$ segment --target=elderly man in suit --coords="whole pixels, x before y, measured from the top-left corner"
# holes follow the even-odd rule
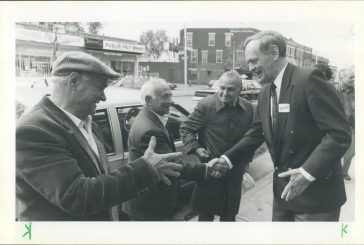
[[[180,131],[182,139],[186,147],[188,153],[193,153],[197,155],[201,161],[207,161],[222,154],[240,140],[251,126],[254,117],[253,106],[251,102],[238,96],[242,89],[242,79],[236,71],[229,71],[222,74],[218,81],[218,90],[216,94],[207,97],[201,100],[188,118],[181,124]],[[199,181],[194,194],[194,208],[199,212],[199,221],[213,221],[215,214],[220,216],[220,221],[235,221],[235,217],[239,210],[243,175],[245,168],[251,160],[254,153],[252,150],[251,154],[244,155],[236,165],[222,178]]]
[[[77,221],[118,220],[117,210],[114,206],[134,197],[150,188],[154,188],[160,180],[169,181],[167,176],[179,176],[180,165],[165,161],[176,158],[179,153],[172,153],[168,155],[160,155],[153,152],[156,142],[153,138],[150,146],[143,156],[130,164],[119,168],[112,172],[108,172],[107,157],[104,147],[101,141],[101,134],[92,120],[98,102],[106,100],[104,90],[108,84],[108,79],[116,79],[119,75],[95,58],[85,53],[79,52],[69,52],[59,57],[53,64],[52,77],[54,88],[52,95],[43,97],[40,102],[18,121],[16,129],[16,219],[31,221]]]
[[[168,153],[175,152],[176,150],[173,140],[166,126],[170,106],[173,104],[171,90],[168,84],[164,80],[158,79],[152,79],[144,84],[141,89],[141,98],[144,106],[135,119],[131,128],[128,141],[129,155],[129,159],[132,161],[143,155],[147,147],[147,143],[153,135],[157,140],[157,145],[155,149],[156,153]],[[128,215],[131,220],[138,221],[172,221],[177,207],[177,200],[179,192],[179,178],[171,178],[172,185],[168,186],[162,183],[146,191],[143,196],[139,196],[123,204],[123,211]],[[213,166],[208,166],[204,163],[192,163],[179,160],[179,162],[182,166],[181,177],[194,180],[200,180],[210,176],[213,171],[225,173],[227,169],[224,165],[216,164]]]
[[[286,44],[285,39],[281,34],[271,31],[263,31],[248,38],[245,42],[245,56],[254,77],[261,83],[267,84],[262,89],[259,95],[256,119],[251,128],[239,142],[231,148],[219,159],[211,160],[227,164],[230,168],[238,163],[241,157],[255,149],[265,141],[270,152],[275,168],[273,179],[273,221],[338,221],[341,207],[346,200],[345,190],[340,159],[350,145],[351,136],[350,129],[337,93],[332,85],[327,82],[322,72],[314,68],[303,68],[292,65],[286,61]]]

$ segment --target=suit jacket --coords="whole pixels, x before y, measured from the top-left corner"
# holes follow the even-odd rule
[[[99,151],[99,158],[93,151],[79,129],[66,114],[45,96],[32,110],[21,118],[16,127],[16,199],[17,203],[16,218],[20,220],[36,221],[87,220],[113,220],[117,218],[117,214],[111,210],[113,206],[134,197],[143,191],[153,186],[158,182],[158,178],[148,163],[141,159],[137,160],[132,164],[120,168],[108,174],[107,163],[107,157],[103,145],[100,141],[100,135],[94,123],[93,128],[93,135]]]
[[[172,219],[177,207],[177,199],[179,191],[179,178],[169,177],[173,185],[169,186],[161,182],[156,186],[147,191],[142,195],[135,198],[123,204],[123,211],[134,218],[140,220],[153,221],[172,220]],[[146,107],[143,107],[135,119],[131,128],[128,141],[129,153],[129,159],[132,161],[142,156],[147,148],[147,144],[152,136],[155,136],[157,141],[155,152],[160,153],[168,153],[176,151],[173,141],[171,138],[169,133],[155,113]],[[178,162],[183,165],[180,177],[195,180],[204,179],[206,168],[205,164],[199,163],[189,163],[178,160]]]
[[[338,208],[346,201],[346,197],[341,168],[340,159],[350,145],[351,136],[350,129],[337,93],[333,86],[326,82],[321,72],[313,68],[300,68],[288,63],[283,76],[280,95],[279,104],[289,104],[290,108],[289,112],[282,112],[278,113],[276,132],[272,131],[270,115],[270,84],[261,89],[259,97],[256,120],[252,127],[242,139],[233,147],[224,154],[235,163],[244,152],[255,149],[265,140],[271,155],[275,168],[273,183],[274,196],[283,206],[299,212],[307,213],[324,212]],[[301,167],[316,178],[303,193],[292,200],[287,202],[280,198],[282,192],[290,178],[278,178],[278,174],[286,171],[290,168],[298,168]]]
[[[226,107],[219,99],[217,94],[206,97],[199,102],[195,109],[181,125],[180,132],[188,153],[194,152],[196,148],[203,147],[209,151],[211,159],[218,157],[240,140],[252,125],[254,117],[253,106],[251,102],[245,99],[239,97],[237,103],[234,107]],[[253,157],[254,151],[239,159],[239,164],[237,164],[221,178],[217,179],[211,179],[200,181],[197,184],[194,195],[194,208],[201,211],[208,211],[215,214],[226,214],[230,216],[235,216],[239,210],[241,195],[241,189],[244,170]]]

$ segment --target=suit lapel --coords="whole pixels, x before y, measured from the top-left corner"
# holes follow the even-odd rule
[[[96,173],[100,174],[100,170],[95,166],[99,166],[98,162],[98,158],[93,151],[91,147],[86,140],[81,132],[78,128],[64,112],[60,109],[51,101],[45,96],[42,100],[43,105],[45,109],[46,110],[50,113],[55,120],[67,130],[71,137],[73,137],[75,142],[81,147],[92,162],[92,164],[90,164]]]
[[[99,136],[96,130],[93,130],[93,136],[97,146],[99,153],[100,158],[96,156],[96,159],[99,159],[98,163],[99,163],[98,165],[101,172],[103,174],[107,173],[108,165],[107,165],[108,163],[107,154],[104,147],[103,143],[99,140],[101,136]]]
[[[289,63],[288,63],[285,71],[283,75],[281,88],[278,105],[279,104],[290,104],[291,99],[291,95],[293,87],[293,83],[291,81],[291,77],[294,67],[294,66]],[[274,132],[274,144],[275,152],[279,152],[279,147],[281,146],[280,142],[283,134],[287,119],[287,117],[289,113],[280,113],[279,111],[277,118],[277,123],[276,132]]]
[[[169,141],[169,145],[171,149],[175,149],[175,147],[173,142],[171,139],[169,132],[166,127],[165,127],[161,121],[154,112],[153,112],[147,108],[144,107],[143,110],[145,114],[156,126],[157,127],[161,129],[164,134],[163,135],[165,138],[168,143]]]

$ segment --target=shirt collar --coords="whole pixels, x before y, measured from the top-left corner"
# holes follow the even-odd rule
[[[168,115],[164,115],[162,116],[158,114],[151,110],[159,119],[162,123],[165,127],[166,126],[168,119]]]
[[[91,127],[92,116],[90,114],[88,117],[85,121],[83,121],[71,113],[65,110],[54,103],[55,107],[56,106],[65,113],[78,128],[83,128],[85,124],[87,128],[90,127]],[[50,97],[49,99],[51,100]]]
[[[214,99],[215,97],[216,109],[218,111],[219,111],[227,106],[222,102],[221,101],[218,97],[218,94],[215,94]],[[239,97],[238,96],[236,100],[233,104],[233,107],[236,107],[238,104],[242,109],[246,110],[245,104],[244,104],[243,100]]]
[[[281,86],[284,72],[288,64],[288,61],[283,68],[279,73],[277,77],[275,78],[274,83],[278,89],[279,88],[281,87]]]

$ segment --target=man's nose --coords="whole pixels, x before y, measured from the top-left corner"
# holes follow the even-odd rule
[[[103,91],[100,98],[101,101],[106,101],[106,96],[104,91]]]
[[[255,68],[253,65],[249,64],[249,71],[253,71]]]

